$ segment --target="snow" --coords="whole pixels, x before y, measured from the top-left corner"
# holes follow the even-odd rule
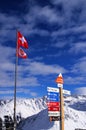
[[[21,99],[17,99],[16,104],[16,115],[21,115],[22,118],[27,118],[27,117],[35,114],[39,112],[45,108],[46,108],[46,103],[43,98],[35,99],[31,99],[19,98]],[[3,119],[4,116],[7,115],[11,116],[13,118],[14,103],[14,100],[9,100],[7,101],[1,100],[0,105],[1,103],[0,108],[0,117]]]
[[[37,99],[17,99],[17,115],[20,114],[21,114],[21,117],[24,118],[20,123],[18,127],[18,130],[20,129],[25,130],[60,130],[60,122],[58,121],[54,121],[50,122],[49,120],[47,108],[46,103],[46,98],[39,98]],[[75,130],[75,128],[86,129],[86,100],[86,96],[69,96],[64,98],[64,102],[65,120],[65,130]],[[5,101],[0,101],[0,117],[3,118],[5,114],[6,115],[13,115],[13,100],[9,100]]]

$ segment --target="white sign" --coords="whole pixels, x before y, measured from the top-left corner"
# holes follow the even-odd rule
[[[58,88],[48,87],[47,86],[47,91],[50,92],[57,92],[58,94],[59,90]]]
[[[47,91],[50,92],[55,92],[59,93],[59,88],[47,87]],[[71,95],[71,92],[67,90],[64,90],[63,88],[63,94]],[[63,84],[58,84],[61,85]]]
[[[59,84],[58,82],[58,87],[62,87],[63,89],[63,84]]]
[[[60,112],[58,111],[48,111],[48,116],[57,116],[55,117],[60,116]]]
[[[63,88],[63,94],[71,95],[71,92],[67,90],[64,90]]]

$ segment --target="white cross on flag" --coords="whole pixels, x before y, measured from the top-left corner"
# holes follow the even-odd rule
[[[27,49],[28,49],[28,43],[23,35],[19,32],[18,33],[18,37],[17,41],[18,47],[22,46],[23,47]]]
[[[27,55],[21,47],[25,48],[26,50],[28,47],[28,43],[23,35],[18,31],[17,34],[17,56],[23,58],[27,58]]]

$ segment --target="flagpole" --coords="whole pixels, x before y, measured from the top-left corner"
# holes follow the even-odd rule
[[[16,42],[16,57],[15,70],[15,80],[14,93],[14,130],[16,130],[16,93],[17,81],[17,72],[18,60],[18,43],[16,39],[17,44]],[[17,30],[16,32],[16,37],[17,35]],[[18,38],[17,37],[17,39],[18,39]]]

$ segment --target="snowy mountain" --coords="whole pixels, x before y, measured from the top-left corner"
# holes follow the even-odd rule
[[[46,98],[40,98],[38,99],[17,99],[17,114],[20,114],[22,118],[25,118],[20,123],[18,127],[18,130],[54,130],[58,129],[59,130],[59,121],[54,121],[50,122],[49,119],[47,111],[46,100]],[[69,97],[65,97],[64,99],[65,121],[65,130],[75,130],[77,128],[84,129],[86,130],[86,100],[86,96],[67,96]],[[0,117],[2,117],[2,119],[4,115],[13,115],[13,100],[9,100],[5,101],[0,101]]]
[[[33,99],[19,98],[17,99],[16,104],[16,115],[21,115],[22,118],[27,118],[29,116],[36,114],[47,107],[46,105],[46,101],[44,96],[43,98]],[[13,115],[14,111],[13,112],[14,108],[14,100],[10,99],[12,100],[1,100],[0,103],[0,117],[3,119],[5,115],[11,116],[13,119]]]

